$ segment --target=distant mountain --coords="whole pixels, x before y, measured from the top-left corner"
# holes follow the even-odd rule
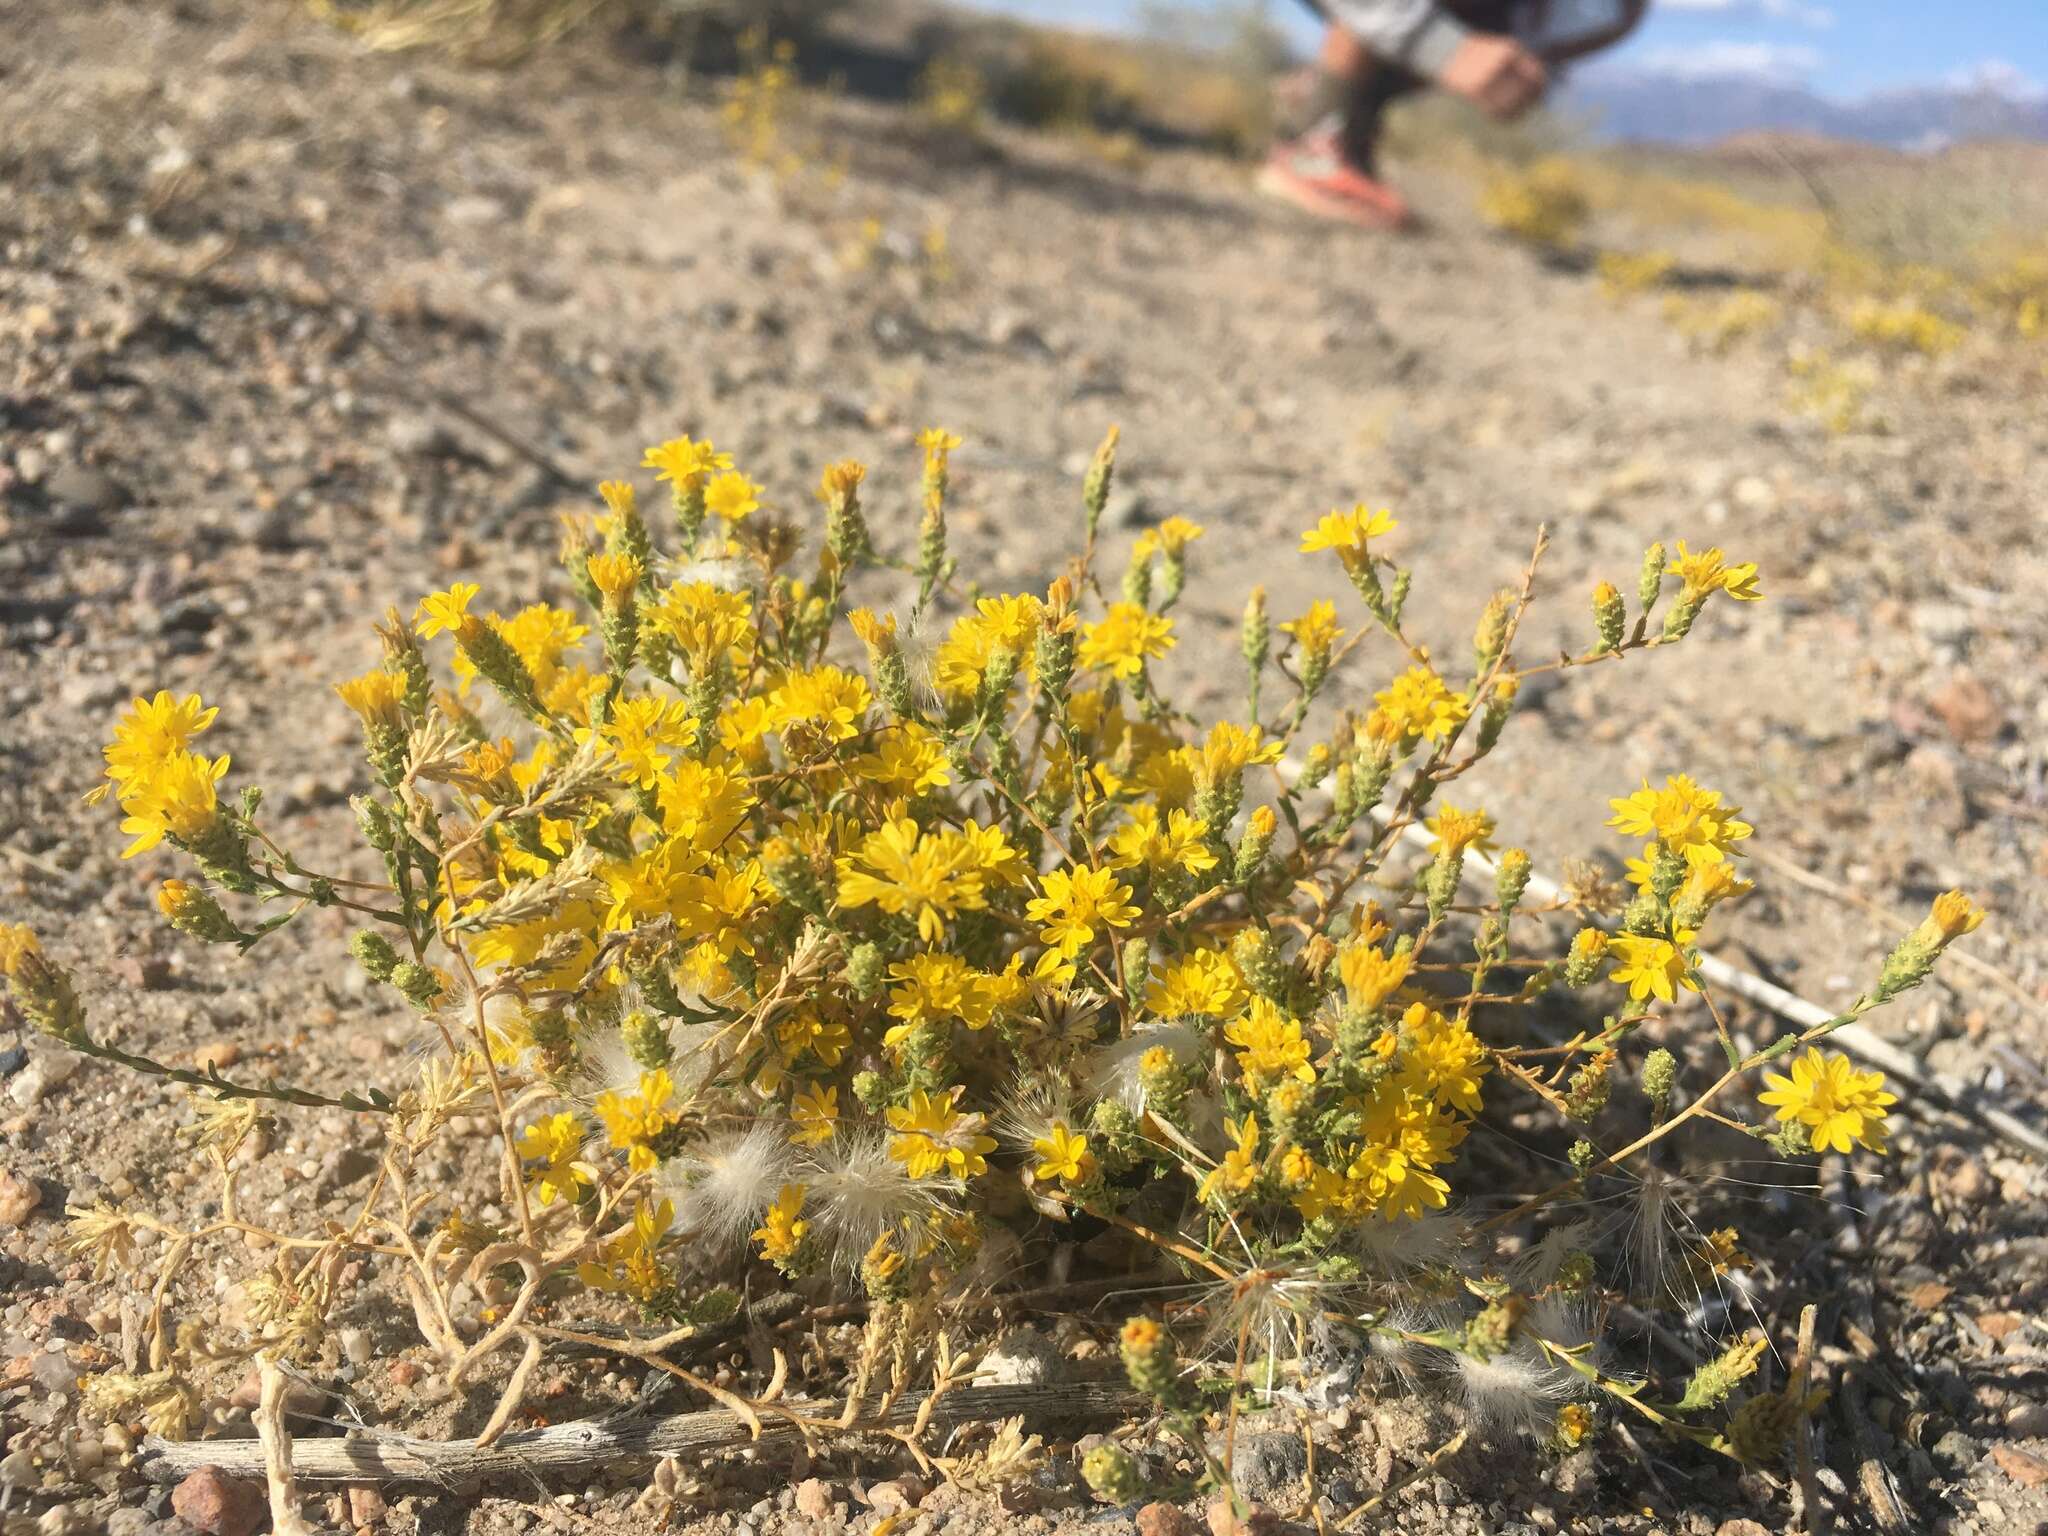
[[[1602,136],[1655,142],[1705,143],[1756,131],[1786,132],[1865,141],[1902,149],[1936,148],[1951,142],[1985,138],[2048,140],[2048,94],[2005,91],[1991,84],[1939,85],[1892,90],[1844,101],[1827,98],[1801,85],[1744,75],[1708,76],[1629,71],[1617,68],[1590,70],[1572,82],[1565,103],[1589,115]]]

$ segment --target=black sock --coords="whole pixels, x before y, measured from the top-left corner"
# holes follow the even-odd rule
[[[1423,82],[1408,70],[1378,62],[1361,80],[1345,83],[1339,144],[1347,160],[1364,171],[1374,171],[1384,112],[1391,102],[1419,88]]]

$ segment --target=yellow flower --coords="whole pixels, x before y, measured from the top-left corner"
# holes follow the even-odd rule
[[[380,669],[335,685],[335,691],[345,704],[367,725],[396,725],[400,723],[402,706],[407,689],[407,680],[399,674]]]
[[[1085,1183],[1094,1175],[1097,1165],[1084,1136],[1075,1133],[1062,1121],[1054,1121],[1047,1136],[1032,1141],[1032,1149],[1041,1157],[1033,1175],[1040,1180],[1057,1178],[1066,1183],[1076,1185]]]
[[[583,1125],[573,1113],[561,1112],[524,1130],[516,1146],[523,1159],[542,1164],[528,1173],[538,1203],[545,1208],[557,1199],[574,1204],[582,1188],[597,1182],[597,1170],[579,1157],[584,1138]]]
[[[1247,1090],[1260,1098],[1274,1080],[1288,1078],[1312,1084],[1316,1075],[1309,1063],[1310,1048],[1298,1021],[1281,1012],[1271,1001],[1263,997],[1253,997],[1248,1015],[1226,1026],[1223,1032],[1225,1040],[1239,1049],[1238,1062]]]
[[[922,449],[928,462],[936,460],[943,462],[951,453],[960,447],[962,441],[959,436],[939,427],[931,427],[918,432],[916,439],[917,445]]]
[[[1279,629],[1292,636],[1301,651],[1313,655],[1327,655],[1346,631],[1338,624],[1334,603],[1328,600],[1316,600],[1301,618],[1280,624]]]
[[[1628,986],[1631,1001],[1641,1001],[1652,995],[1666,1003],[1675,1002],[1676,990],[1680,986],[1693,991],[1700,990],[1698,983],[1689,976],[1686,958],[1679,947],[1661,937],[1622,934],[1611,937],[1607,946],[1617,962],[1610,978],[1617,984]]]
[[[1340,953],[1338,960],[1338,971],[1352,1006],[1364,1012],[1370,1012],[1378,1008],[1406,982],[1414,963],[1412,951],[1404,951],[1390,957],[1375,945],[1354,944]]]
[[[1228,783],[1250,766],[1269,764],[1279,760],[1282,750],[1280,742],[1265,742],[1259,726],[1245,727],[1223,720],[1212,726],[1195,758],[1201,775],[1209,784]]]
[[[875,738],[875,750],[854,759],[847,765],[850,771],[889,790],[893,794],[912,796],[949,785],[953,779],[943,746],[929,729],[913,721],[886,729]]]
[[[1131,821],[1110,837],[1111,868],[1143,867],[1155,874],[1176,870],[1198,875],[1215,867],[1219,859],[1206,842],[1208,823],[1176,808],[1162,820],[1158,807],[1142,801],[1130,807]]]
[[[135,698],[115,728],[113,741],[104,749],[106,776],[119,790],[146,777],[171,756],[188,748],[192,740],[209,728],[218,714],[218,706],[205,706],[197,693],[188,695],[181,700],[161,689],[150,699]]]
[[[793,1256],[810,1228],[810,1223],[799,1216],[806,1194],[805,1187],[795,1184],[785,1184],[766,1212],[763,1226],[750,1235],[761,1245],[762,1257],[772,1262],[786,1260]]]
[[[1425,820],[1425,826],[1433,834],[1429,846],[1432,852],[1462,853],[1471,847],[1483,852],[1491,852],[1494,821],[1483,810],[1463,811],[1448,802],[1442,802],[1436,815]]]
[[[1757,567],[1753,562],[1727,567],[1723,552],[1718,548],[1710,548],[1694,553],[1688,551],[1685,543],[1680,540],[1671,568],[1682,580],[1682,600],[1689,601],[1701,599],[1716,591],[1723,591],[1737,601],[1757,601],[1763,596],[1757,586]]]
[[[1927,924],[1943,945],[1976,930],[1984,920],[1985,912],[1959,890],[1948,890],[1934,898]]]
[[[1239,1121],[1224,1120],[1224,1129],[1234,1144],[1215,1169],[1206,1176],[1198,1192],[1198,1198],[1207,1202],[1219,1194],[1238,1194],[1249,1190],[1258,1176],[1260,1161],[1257,1151],[1260,1135],[1256,1120],[1248,1113]]]
[[[1808,1128],[1813,1151],[1832,1150],[1846,1155],[1857,1143],[1877,1153],[1885,1150],[1886,1127],[1882,1123],[1897,1096],[1885,1091],[1881,1072],[1858,1072],[1844,1054],[1826,1055],[1810,1046],[1793,1064],[1790,1078],[1774,1072],[1764,1074],[1770,1090],[1759,1095],[1760,1103],[1776,1107],[1775,1119],[1781,1123],[1795,1121]]]
[[[699,487],[712,472],[730,469],[731,455],[717,452],[709,441],[693,441],[686,436],[648,448],[642,461],[643,467],[656,468],[658,480],[672,483],[679,490]]]
[[[1463,1019],[1453,1020],[1419,1002],[1406,1010],[1398,1037],[1396,1087],[1420,1100],[1425,1100],[1477,1115],[1482,1105],[1480,1081],[1491,1069],[1487,1053]]]
[[[754,653],[756,636],[751,614],[752,596],[744,591],[727,591],[707,582],[676,582],[663,589],[642,620],[656,631],[666,636],[685,657],[693,674],[705,675],[722,659],[730,660],[735,672],[744,668]]]
[[[1426,1210],[1441,1208],[1447,1204],[1448,1183],[1412,1158],[1404,1148],[1376,1141],[1363,1146],[1347,1170],[1347,1177],[1360,1187],[1364,1196],[1382,1219],[1417,1218]]]
[[[120,829],[136,839],[122,854],[126,859],[156,846],[168,835],[190,848],[210,831],[217,820],[217,785],[230,764],[226,754],[211,761],[193,752],[177,751],[156,766],[146,779],[130,783],[120,805],[125,813]]]
[[[1069,961],[1092,939],[1097,922],[1116,929],[1128,926],[1139,914],[1139,909],[1129,904],[1131,889],[1117,880],[1112,870],[1075,867],[1054,870],[1040,878],[1041,895],[1027,903],[1027,915],[1032,921],[1042,923],[1040,938]]]
[[[1118,679],[1128,680],[1138,676],[1147,660],[1163,657],[1173,647],[1173,622],[1130,602],[1112,603],[1102,621],[1084,626],[1078,654],[1081,665],[1103,671]]]
[[[801,1007],[777,1024],[778,1039],[786,1059],[793,1060],[807,1049],[827,1068],[836,1066],[852,1044],[851,1032],[843,1022],[826,1019],[810,1007]],[[827,1091],[836,1116],[836,1088]]]
[[[464,622],[469,604],[481,590],[476,583],[457,582],[444,592],[430,594],[420,602],[416,616],[416,631],[422,638],[431,638],[445,631],[458,631]]]
[[[601,1263],[587,1262],[579,1266],[578,1277],[594,1289],[630,1296],[642,1302],[652,1301],[669,1287],[668,1275],[657,1254],[662,1238],[674,1221],[673,1203],[665,1199],[657,1205],[640,1204],[630,1225],[600,1248]]]
[[[887,1109],[885,1119],[898,1134],[891,1140],[890,1155],[903,1163],[913,1179],[938,1174],[959,1178],[972,1178],[986,1171],[985,1153],[995,1149],[995,1140],[981,1133],[986,1118],[979,1114],[963,1114],[954,1106],[961,1089],[952,1088],[935,1098],[922,1089],[913,1090],[908,1105]]]
[[[1432,669],[1416,665],[1397,677],[1387,689],[1373,695],[1397,737],[1436,740],[1446,736],[1468,717],[1471,705],[1463,694],[1451,691]]]
[[[1702,788],[1687,775],[1671,775],[1660,790],[1651,788],[1648,783],[1627,797],[1609,801],[1614,814],[1607,824],[1628,836],[1658,840],[1693,865],[1716,863],[1741,852],[1734,845],[1750,836],[1754,828],[1739,819],[1741,808],[1723,804],[1721,793]]]
[[[863,677],[829,664],[790,674],[768,695],[774,726],[787,740],[793,729],[800,733],[814,733],[833,745],[858,735],[873,698]]]
[[[916,954],[890,968],[889,979],[901,983],[890,992],[889,1015],[904,1022],[886,1032],[885,1045],[899,1044],[915,1026],[955,1018],[973,1030],[984,1029],[1001,1009],[1016,1002],[1027,988],[1021,976],[993,975],[972,968],[964,958],[953,954]]]
[[[636,558],[625,554],[596,554],[587,558],[586,567],[592,581],[607,599],[616,601],[636,587],[642,574],[641,564]]]
[[[573,733],[580,744],[596,739],[612,749],[621,779],[641,789],[654,789],[675,757],[668,749],[686,748],[696,737],[697,724],[681,700],[665,702],[652,696],[621,699],[613,707],[612,716],[601,729],[579,728]]]
[[[1134,557],[1145,559],[1156,553],[1163,553],[1170,559],[1180,557],[1188,544],[1203,537],[1206,528],[1178,515],[1167,518],[1155,528],[1148,529],[1141,533],[1134,546]]]
[[[1172,1019],[1193,1016],[1227,1019],[1243,1008],[1249,994],[1238,968],[1226,952],[1215,949],[1199,949],[1164,967],[1146,990],[1145,1008],[1163,1018]]]
[[[614,1149],[627,1151],[629,1165],[634,1171],[652,1171],[659,1160],[649,1143],[674,1122],[665,1109],[673,1094],[673,1083],[665,1069],[642,1073],[636,1090],[627,1094],[614,1090],[600,1096],[593,1107]]]
[[[600,483],[598,491],[613,518],[628,516],[636,510],[637,494],[632,483],[616,480],[608,480]]]
[[[943,833],[923,834],[908,816],[891,820],[864,840],[854,855],[838,860],[838,899],[843,906],[855,907],[873,903],[890,915],[914,915],[923,941],[934,945],[943,939],[946,923],[962,911],[981,911],[987,903],[974,845],[964,838]]]
[[[792,1097],[791,1120],[794,1127],[791,1139],[799,1145],[816,1146],[834,1139],[839,1113],[837,1087],[826,1085],[801,1089]]]
[[[1000,654],[1028,664],[1043,618],[1043,603],[1029,593],[983,597],[977,600],[977,613],[956,620],[933,658],[933,682],[941,693],[951,698],[970,698],[981,689],[984,674]]]
[[[1333,550],[1354,555],[1365,551],[1369,539],[1391,533],[1398,524],[1387,509],[1368,509],[1364,504],[1358,504],[1349,510],[1337,509],[1325,514],[1314,528],[1304,535],[1300,552],[1305,553]]]
[[[705,504],[708,511],[730,523],[737,523],[759,509],[761,488],[738,472],[729,471],[719,474],[710,481],[705,493]]]

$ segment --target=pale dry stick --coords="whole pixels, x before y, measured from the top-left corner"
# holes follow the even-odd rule
[[[1807,1396],[1812,1369],[1816,1361],[1815,1340],[1817,1305],[1809,1303],[1801,1311],[1796,1354],[1787,1391],[1794,1402],[1801,1405],[1796,1447],[1796,1467],[1801,1496],[1801,1529],[1814,1536],[1825,1528],[1812,1443],[1811,1424],[1803,1405]]]
[[[1434,1472],[1439,1465],[1463,1447],[1469,1437],[1469,1431],[1461,1429],[1414,1468],[1338,1519],[1335,1526],[1340,1530],[1348,1528],[1357,1521],[1398,1495],[1421,1478]]]
[[[384,1433],[358,1438],[300,1439],[292,1449],[298,1479],[308,1484],[393,1483],[443,1485],[490,1477],[523,1479],[551,1475],[588,1478],[593,1468],[609,1462],[700,1454],[756,1443],[746,1420],[732,1410],[714,1409],[660,1418],[625,1416],[508,1432],[493,1446],[479,1447],[475,1440],[435,1441]],[[1083,1419],[1122,1417],[1150,1401],[1125,1385],[1106,1382],[952,1388],[931,1414],[927,1428],[1013,1417]],[[172,1482],[203,1465],[213,1465],[229,1476],[260,1476],[264,1466],[262,1446],[254,1442],[225,1440],[167,1441],[151,1437],[142,1448],[148,1476]],[[914,1392],[898,1398],[873,1417],[854,1419],[846,1433],[879,1433],[916,1422],[928,1395]],[[796,1425],[771,1420],[761,1425],[760,1445],[784,1445],[802,1438]],[[797,1404],[820,1414],[836,1412],[836,1403]]]
[[[525,1350],[520,1362],[516,1365],[490,1418],[476,1440],[478,1448],[485,1448],[496,1442],[505,1431],[524,1396],[527,1385],[544,1356],[544,1347],[538,1335],[531,1332],[524,1332]]]
[[[274,1536],[316,1536],[301,1515],[294,1471],[292,1440],[285,1422],[285,1403],[290,1382],[270,1354],[259,1351],[254,1359],[259,1373],[259,1402],[251,1417],[258,1433]]]

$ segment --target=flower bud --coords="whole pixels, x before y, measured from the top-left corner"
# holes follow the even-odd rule
[[[1580,930],[1574,937],[1564,965],[1564,980],[1572,987],[1584,987],[1597,979],[1607,950],[1607,936],[1599,929],[1588,927]]]
[[[1142,1468],[1131,1452],[1112,1442],[1105,1441],[1090,1449],[1082,1459],[1081,1473],[1091,1490],[1108,1502],[1120,1505],[1133,1503],[1142,1495],[1145,1485]]]
[[[620,1024],[621,1039],[633,1061],[645,1070],[653,1071],[667,1066],[673,1057],[666,1027],[657,1016],[644,1010],[636,1009],[627,1014]]]
[[[1645,1057],[1642,1070],[1642,1088],[1650,1103],[1653,1124],[1661,1124],[1669,1117],[1671,1096],[1675,1085],[1676,1059],[1670,1050],[1658,1046]]]
[[[0,975],[5,977],[7,994],[24,1017],[45,1035],[74,1045],[86,1039],[84,1013],[65,970],[47,957],[34,933],[23,926],[0,925]]]
[[[202,887],[174,878],[159,887],[156,898],[160,910],[173,928],[207,942],[236,942],[242,935],[214,897]]]
[[[1618,590],[1610,583],[1603,580],[1594,589],[1592,604],[1600,643],[1599,650],[1603,652],[1617,650],[1625,638],[1626,616],[1624,601]]]
[[[1477,674],[1484,674],[1493,664],[1505,646],[1514,611],[1514,594],[1508,591],[1498,591],[1489,600],[1475,629],[1474,650]]]
[[[1657,604],[1666,565],[1666,553],[1662,542],[1656,542],[1646,550],[1639,577],[1638,606],[1646,618]]]
[[[1087,533],[1091,541],[1096,534],[1112,488],[1120,429],[1112,425],[1095,452],[1084,479],[1083,496]]]
[[[1521,900],[1531,876],[1531,861],[1527,852],[1519,848],[1510,848],[1501,855],[1496,866],[1496,896],[1503,916],[1511,913]]]
[[[1239,885],[1249,884],[1261,870],[1270,851],[1277,832],[1277,816],[1269,805],[1260,805],[1250,814],[1245,832],[1236,851],[1232,878]]]
[[[1140,1314],[1128,1320],[1119,1334],[1119,1348],[1128,1378],[1135,1389],[1160,1402],[1169,1401],[1175,1393],[1178,1383],[1175,1346],[1172,1336],[1156,1318]]]

